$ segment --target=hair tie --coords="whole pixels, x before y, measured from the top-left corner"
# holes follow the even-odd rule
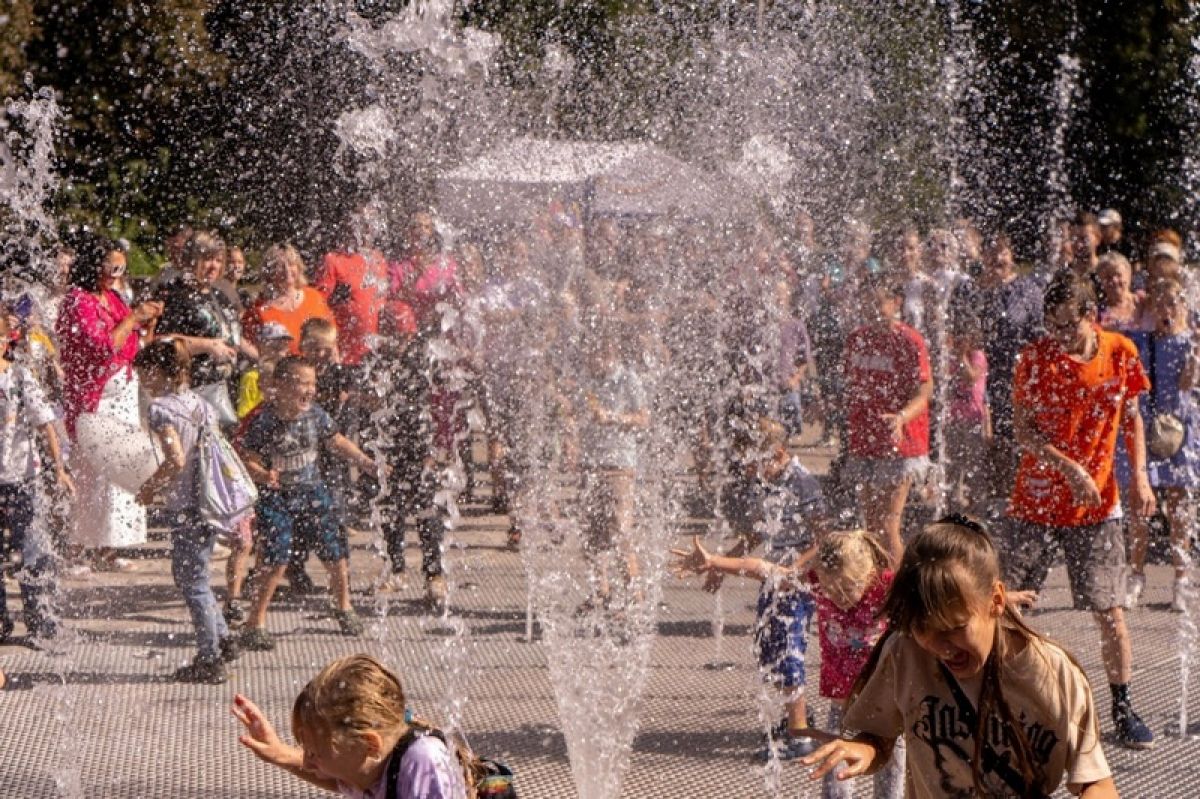
[[[404,723],[407,725],[411,725],[414,719],[411,709],[406,708],[404,714]]]

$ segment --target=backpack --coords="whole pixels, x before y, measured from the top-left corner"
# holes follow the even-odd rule
[[[213,424],[213,411],[205,403],[201,409],[201,418],[197,425],[197,438],[193,454],[197,460],[195,474],[195,487],[196,505],[202,522],[230,533],[244,517],[251,513],[258,498],[257,488],[241,460],[231,445]]]
[[[444,732],[412,723],[408,731],[397,744],[393,750],[388,762],[385,799],[398,799],[396,792],[396,782],[403,758],[410,746],[420,737],[431,735],[443,742],[462,764],[469,785],[473,783],[474,791],[471,795],[477,799],[517,799],[512,770],[502,762],[476,756],[468,750],[459,749],[448,742]]]

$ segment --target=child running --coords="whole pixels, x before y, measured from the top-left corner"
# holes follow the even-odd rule
[[[218,607],[209,578],[209,567],[217,537],[222,531],[202,519],[198,506],[198,459],[196,449],[202,424],[207,424],[218,436],[219,423],[216,413],[206,401],[189,389],[190,358],[182,342],[171,338],[160,338],[140,351],[134,360],[140,383],[152,399],[148,411],[150,428],[165,455],[165,460],[137,494],[138,503],[148,506],[161,491],[167,490],[166,507],[171,515],[171,563],[174,582],[183,594],[197,637],[198,652],[193,662],[173,673],[176,681],[193,683],[220,684],[227,680],[224,664],[238,657],[238,648]]]
[[[427,725],[413,720],[406,709],[406,698],[399,679],[373,658],[359,654],[333,661],[308,683],[293,704],[291,725],[299,747],[283,744],[271,723],[251,700],[238,694],[231,709],[247,730],[238,740],[263,761],[280,767],[314,785],[356,799],[466,799],[469,795],[460,754],[450,750],[440,734]]]
[[[272,598],[285,573],[296,536],[315,549],[330,574],[330,591],[336,604],[334,616],[345,635],[360,635],[363,627],[350,602],[348,558],[350,549],[332,496],[317,467],[320,450],[325,447],[365,471],[374,472],[376,464],[336,430],[331,418],[315,403],[316,375],[314,367],[296,355],[281,359],[273,375],[274,393],[249,423],[239,442],[248,470],[261,489],[256,509],[260,539],[260,567],[253,589],[253,605],[240,642],[248,650],[263,651],[274,649],[274,640],[265,628],[266,613]]]
[[[1065,778],[1069,792],[1092,799],[1118,797],[1099,739],[1098,719],[1090,686],[1082,669],[1069,654],[1028,627],[1009,603],[994,544],[979,522],[953,515],[930,526],[910,540],[882,610],[889,629],[875,647],[849,699],[842,725],[843,738],[826,744],[804,760],[816,780],[836,771],[839,780],[878,771],[891,759],[894,739],[903,734],[907,750],[906,796],[921,799],[950,796],[1049,797]]]

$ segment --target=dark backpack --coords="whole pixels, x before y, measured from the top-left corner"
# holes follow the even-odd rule
[[[470,762],[461,764],[474,784],[475,798],[480,799],[517,799],[513,772],[507,765],[491,759],[477,757],[470,752]],[[408,732],[402,737],[393,750],[389,760],[386,782],[386,799],[397,799],[396,784],[402,761],[409,747],[419,738],[428,735],[432,735],[445,744],[452,754],[456,754],[455,747],[448,742],[444,733],[437,729],[410,724]]]

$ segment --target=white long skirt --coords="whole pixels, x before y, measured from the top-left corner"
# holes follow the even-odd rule
[[[92,467],[83,456],[72,457],[71,464],[77,491],[72,517],[70,541],[75,544],[88,548],[135,546],[147,540],[145,509],[135,501],[134,495],[110,482],[102,472]],[[140,425],[138,380],[135,373],[131,375],[128,370],[122,369],[113,375],[106,384],[96,413],[112,416],[135,427]]]

